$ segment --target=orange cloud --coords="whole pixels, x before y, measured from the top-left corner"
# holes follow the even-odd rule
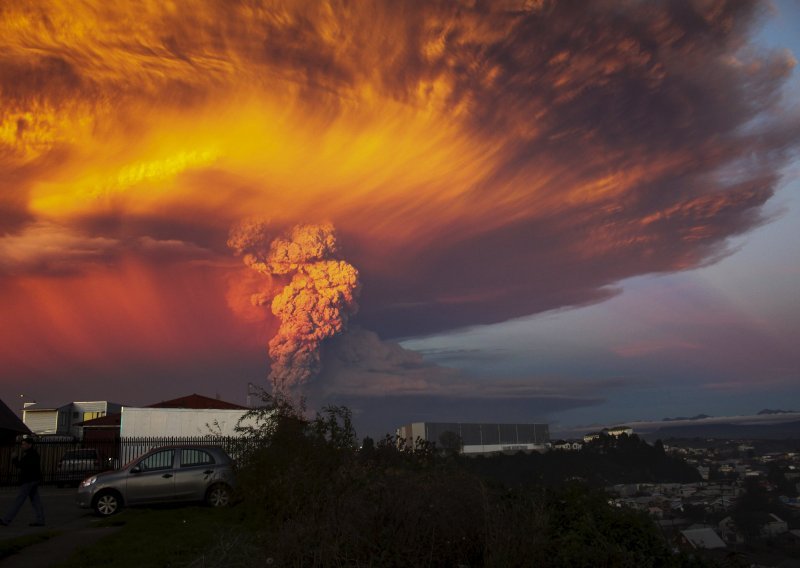
[[[226,246],[228,228],[241,218],[261,214],[279,229],[307,223],[334,223],[347,260],[359,269],[364,285],[360,323],[394,337],[491,322],[609,297],[618,280],[640,274],[688,269],[724,255],[726,240],[763,222],[761,212],[799,138],[798,120],[783,114],[778,95],[796,63],[786,52],[757,50],[748,39],[764,4],[731,0],[704,2],[558,2],[425,3],[265,2],[201,2],[191,5],[153,2],[9,3],[0,12],[0,266],[13,295],[0,298],[6,336],[29,324],[9,299],[104,336],[112,352],[121,341],[92,314],[119,311],[104,302],[100,287],[129,291],[149,315],[154,305],[171,304],[175,287],[163,277],[139,278],[193,259],[220,273],[234,270]],[[118,325],[160,340],[164,353],[174,340],[156,330],[161,321],[127,314]],[[73,313],[42,297],[57,293],[64,280],[49,282],[44,274],[71,270]],[[230,289],[215,284],[201,295],[218,292],[223,306]],[[88,338],[67,351],[94,350]],[[57,336],[46,332],[42,341],[58,342]],[[38,282],[23,289],[20,278]],[[239,315],[250,309],[234,302]]]

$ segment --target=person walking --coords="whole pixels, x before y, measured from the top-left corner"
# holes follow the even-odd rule
[[[6,526],[10,524],[25,502],[29,498],[34,509],[36,518],[29,526],[45,526],[44,508],[39,493],[39,487],[42,477],[41,472],[40,457],[33,445],[33,439],[26,435],[21,442],[21,455],[12,458],[12,463],[20,469],[20,488],[14,502],[0,521],[0,526]]]

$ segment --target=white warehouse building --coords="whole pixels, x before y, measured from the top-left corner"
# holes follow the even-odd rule
[[[435,444],[439,447],[447,447],[455,438],[460,444],[460,451],[466,455],[475,455],[502,452],[533,451],[546,451],[550,440],[548,423],[449,423],[415,422],[397,428],[397,436],[413,444],[418,438]]]
[[[182,408],[143,408],[126,406],[122,408],[120,426],[120,437],[125,438],[154,437],[177,437],[238,436],[235,428],[248,409],[204,409]]]

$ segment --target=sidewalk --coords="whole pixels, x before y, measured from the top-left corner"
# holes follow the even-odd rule
[[[0,527],[0,541],[45,532],[58,532],[59,534],[41,543],[27,547],[19,552],[0,561],[0,567],[4,568],[25,567],[23,568],[53,566],[67,559],[79,547],[89,545],[120,528],[110,527],[95,528],[91,526],[96,517],[88,510],[78,508],[74,501],[76,489],[60,489],[44,486],[40,491],[45,510],[46,527],[29,527],[28,523],[34,520],[34,514],[29,502],[22,508],[12,523],[6,527]],[[10,506],[16,494],[16,488],[0,488],[0,516]]]

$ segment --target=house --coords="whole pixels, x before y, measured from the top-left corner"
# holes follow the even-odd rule
[[[710,549],[725,548],[726,544],[714,530],[709,527],[701,528],[690,528],[680,532],[684,542],[694,549]]]
[[[627,426],[617,426],[610,428],[604,428],[600,431],[585,434],[583,438],[584,443],[589,443],[600,438],[600,437],[604,435],[616,438],[618,438],[623,435],[631,436],[634,432],[632,428]]]
[[[14,442],[19,435],[32,433],[31,431],[9,407],[0,399],[0,444],[8,444]]]
[[[745,540],[743,534],[738,529],[732,517],[728,516],[721,520],[718,526],[721,535],[724,540],[729,543],[736,544],[744,543]]]
[[[759,518],[760,532],[761,536],[768,537],[773,537],[788,532],[788,523],[772,513],[767,513]]]
[[[708,506],[708,509],[713,512],[727,511],[731,509],[735,504],[735,500],[733,497],[725,496],[723,495],[711,501]]]
[[[789,532],[788,523],[772,513],[757,513],[757,519],[760,536],[768,538],[775,537],[785,533]],[[734,520],[729,516],[723,519],[719,524],[720,531],[727,542],[743,542],[744,539],[737,529]]]
[[[627,426],[617,426],[610,428],[605,428],[601,431],[608,435],[614,437],[619,437],[623,435],[631,436],[634,432],[632,428]]]
[[[50,407],[34,403],[24,403],[23,410],[23,422],[34,434],[43,435],[66,435],[80,438],[82,434],[81,422],[119,412],[121,408],[120,404],[107,401],[76,401],[57,407]]]

